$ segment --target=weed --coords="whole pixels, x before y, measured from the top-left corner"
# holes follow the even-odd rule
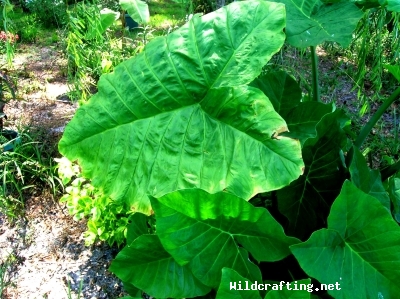
[[[11,269],[16,262],[17,261],[16,257],[12,254],[9,254],[6,259],[2,262],[0,264],[0,298],[3,298],[4,293],[7,287],[11,285],[11,279],[10,275]]]
[[[27,131],[22,130],[19,135],[20,142],[15,142],[13,151],[0,151],[0,212],[12,219],[23,213],[26,191],[29,189],[35,189],[41,186],[48,186],[52,192],[53,196],[55,196],[62,183],[55,175],[56,166],[52,164],[51,159],[44,158],[39,146],[38,142],[34,141]],[[0,148],[4,148],[9,143],[16,139],[0,144]]]

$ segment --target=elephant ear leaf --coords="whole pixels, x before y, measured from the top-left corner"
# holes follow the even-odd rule
[[[133,210],[151,214],[149,195],[157,197],[179,189],[192,188],[201,188],[211,193],[225,190],[247,200],[257,193],[279,189],[296,179],[303,172],[300,143],[296,140],[278,135],[288,129],[283,119],[276,113],[267,97],[260,90],[246,85],[259,75],[263,66],[280,48],[284,41],[285,9],[283,4],[261,1],[245,1],[233,3],[217,11],[202,17],[195,16],[187,24],[165,37],[156,38],[146,46],[142,53],[116,67],[113,73],[102,76],[98,85],[99,92],[86,104],[81,107],[67,127],[59,146],[60,152],[70,160],[78,160],[83,170],[83,175],[92,179],[93,185],[100,187],[106,195],[114,199],[124,201]]]
[[[340,43],[343,47],[347,47],[351,41],[353,32],[357,23],[364,13],[353,3],[349,1],[329,4],[325,4],[319,0],[280,0],[276,2],[280,2],[286,5],[288,18],[286,31],[288,43],[296,47],[302,48],[310,46],[316,46],[326,41],[330,41]]]
[[[332,206],[328,220],[328,228],[319,230],[313,233],[309,239],[304,243],[292,245],[291,250],[302,268],[311,277],[316,278],[319,282],[327,284],[336,282],[341,286],[327,292],[335,298],[397,298],[400,291],[398,282],[400,278],[400,245],[399,241],[400,235],[400,228],[385,207],[375,198],[361,191],[348,180],[343,185],[341,192]]]

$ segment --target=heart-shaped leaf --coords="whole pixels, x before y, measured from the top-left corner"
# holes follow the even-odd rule
[[[195,16],[181,28],[164,37],[156,38],[149,43],[141,54],[117,66],[114,73],[102,76],[98,84],[99,91],[89,102],[81,107],[67,127],[59,146],[60,152],[72,161],[78,159],[85,177],[92,178],[93,185],[101,188],[106,196],[126,202],[130,209],[150,214],[151,210],[148,194],[158,197],[178,189],[191,188],[201,188],[210,192],[227,191],[247,199],[259,192],[264,192],[281,188],[297,178],[304,171],[299,141],[278,135],[287,129],[286,124],[273,109],[267,97],[260,90],[246,86],[261,72],[262,67],[281,46],[284,40],[285,10],[283,4],[261,1],[246,1],[233,3],[217,11],[202,17]]]
[[[195,276],[205,284],[212,287],[219,286],[222,268],[227,267],[233,269],[243,276],[253,281],[261,279],[259,269],[249,260],[247,250],[258,261],[275,261],[285,258],[289,253],[288,246],[297,243],[297,239],[285,236],[281,226],[270,214],[267,209],[254,207],[249,203],[233,195],[222,192],[214,194],[210,194],[200,189],[189,189],[170,193],[157,199],[152,198],[152,204],[155,212],[157,223],[157,232],[164,247],[181,265],[187,264]]]
[[[341,290],[332,290],[327,292],[338,299],[350,298],[354,299],[375,298],[396,298],[400,292],[398,281],[400,280],[400,228],[388,212],[376,198],[366,194],[357,188],[350,182],[346,180],[340,194],[332,206],[331,212],[328,219],[328,229],[323,229],[315,232],[307,242],[291,246],[291,250],[299,262],[303,270],[309,275],[318,279],[321,283],[330,284],[339,283]]]

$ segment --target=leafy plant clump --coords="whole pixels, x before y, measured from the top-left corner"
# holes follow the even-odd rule
[[[60,152],[70,160],[79,162],[83,176],[92,179],[92,184],[130,213],[126,245],[109,268],[122,280],[132,297],[143,291],[156,298],[187,298],[199,296],[222,298],[290,298],[295,295],[310,299],[321,283],[338,287],[326,289],[324,296],[339,298],[395,298],[400,291],[398,286],[400,257],[399,198],[399,161],[381,172],[369,168],[359,149],[366,136],[388,105],[398,98],[400,89],[396,90],[353,142],[349,137],[350,122],[344,111],[318,101],[318,81],[313,90],[315,101],[307,101],[295,80],[285,72],[273,72],[259,77],[263,67],[282,46],[285,39],[284,28],[289,42],[296,46],[313,47],[328,39],[349,44],[352,28],[341,23],[337,27],[326,29],[333,21],[327,12],[343,12],[344,21],[356,25],[354,18],[363,16],[355,5],[346,3],[324,4],[319,2],[305,8],[285,1],[288,16],[286,20],[285,5],[266,1],[243,1],[233,3],[210,14],[194,17],[185,25],[165,37],[159,37],[150,42],[139,55],[118,65],[112,73],[101,76],[98,86],[99,92],[80,108],[66,129],[59,146]],[[252,289],[244,292],[240,286],[262,284],[266,281],[285,281],[292,285],[312,283],[312,287],[299,291],[287,289]],[[299,14],[304,20],[298,30],[308,25],[309,31],[298,34],[293,22]],[[393,67],[390,72],[398,79],[399,68]]]

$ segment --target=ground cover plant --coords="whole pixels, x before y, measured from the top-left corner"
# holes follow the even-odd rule
[[[230,282],[252,283],[266,280],[309,283],[312,277],[315,291],[319,283],[341,285],[318,296],[339,298],[395,298],[399,291],[398,287],[400,255],[398,216],[399,208],[399,161],[381,171],[370,169],[359,150],[370,130],[383,113],[400,95],[398,87],[358,136],[352,137],[349,118],[344,111],[319,101],[318,78],[314,73],[313,96],[303,96],[296,81],[285,72],[275,72],[259,77],[263,67],[282,46],[285,39],[284,28],[288,42],[299,47],[314,47],[327,40],[349,45],[353,28],[362,14],[355,4],[344,2],[330,4],[314,1],[299,9],[300,1],[278,1],[284,4],[262,1],[236,2],[202,17],[196,16],[178,30],[150,42],[139,55],[118,65],[112,73],[100,77],[97,94],[78,110],[59,144],[60,152],[72,161],[78,160],[83,172],[102,193],[124,207],[124,213],[131,214],[127,235],[127,245],[118,255],[110,268],[122,281],[133,297],[139,289],[156,298],[177,298],[201,296],[255,298],[288,298],[301,293],[302,298],[312,298],[309,289],[299,293],[288,290],[280,293],[255,290],[245,292],[230,287]],[[389,65],[388,70],[399,81],[399,67]],[[300,15],[302,23],[296,26],[293,21]],[[281,271],[271,276],[277,266]],[[337,14],[337,18],[330,18],[331,13]]]

